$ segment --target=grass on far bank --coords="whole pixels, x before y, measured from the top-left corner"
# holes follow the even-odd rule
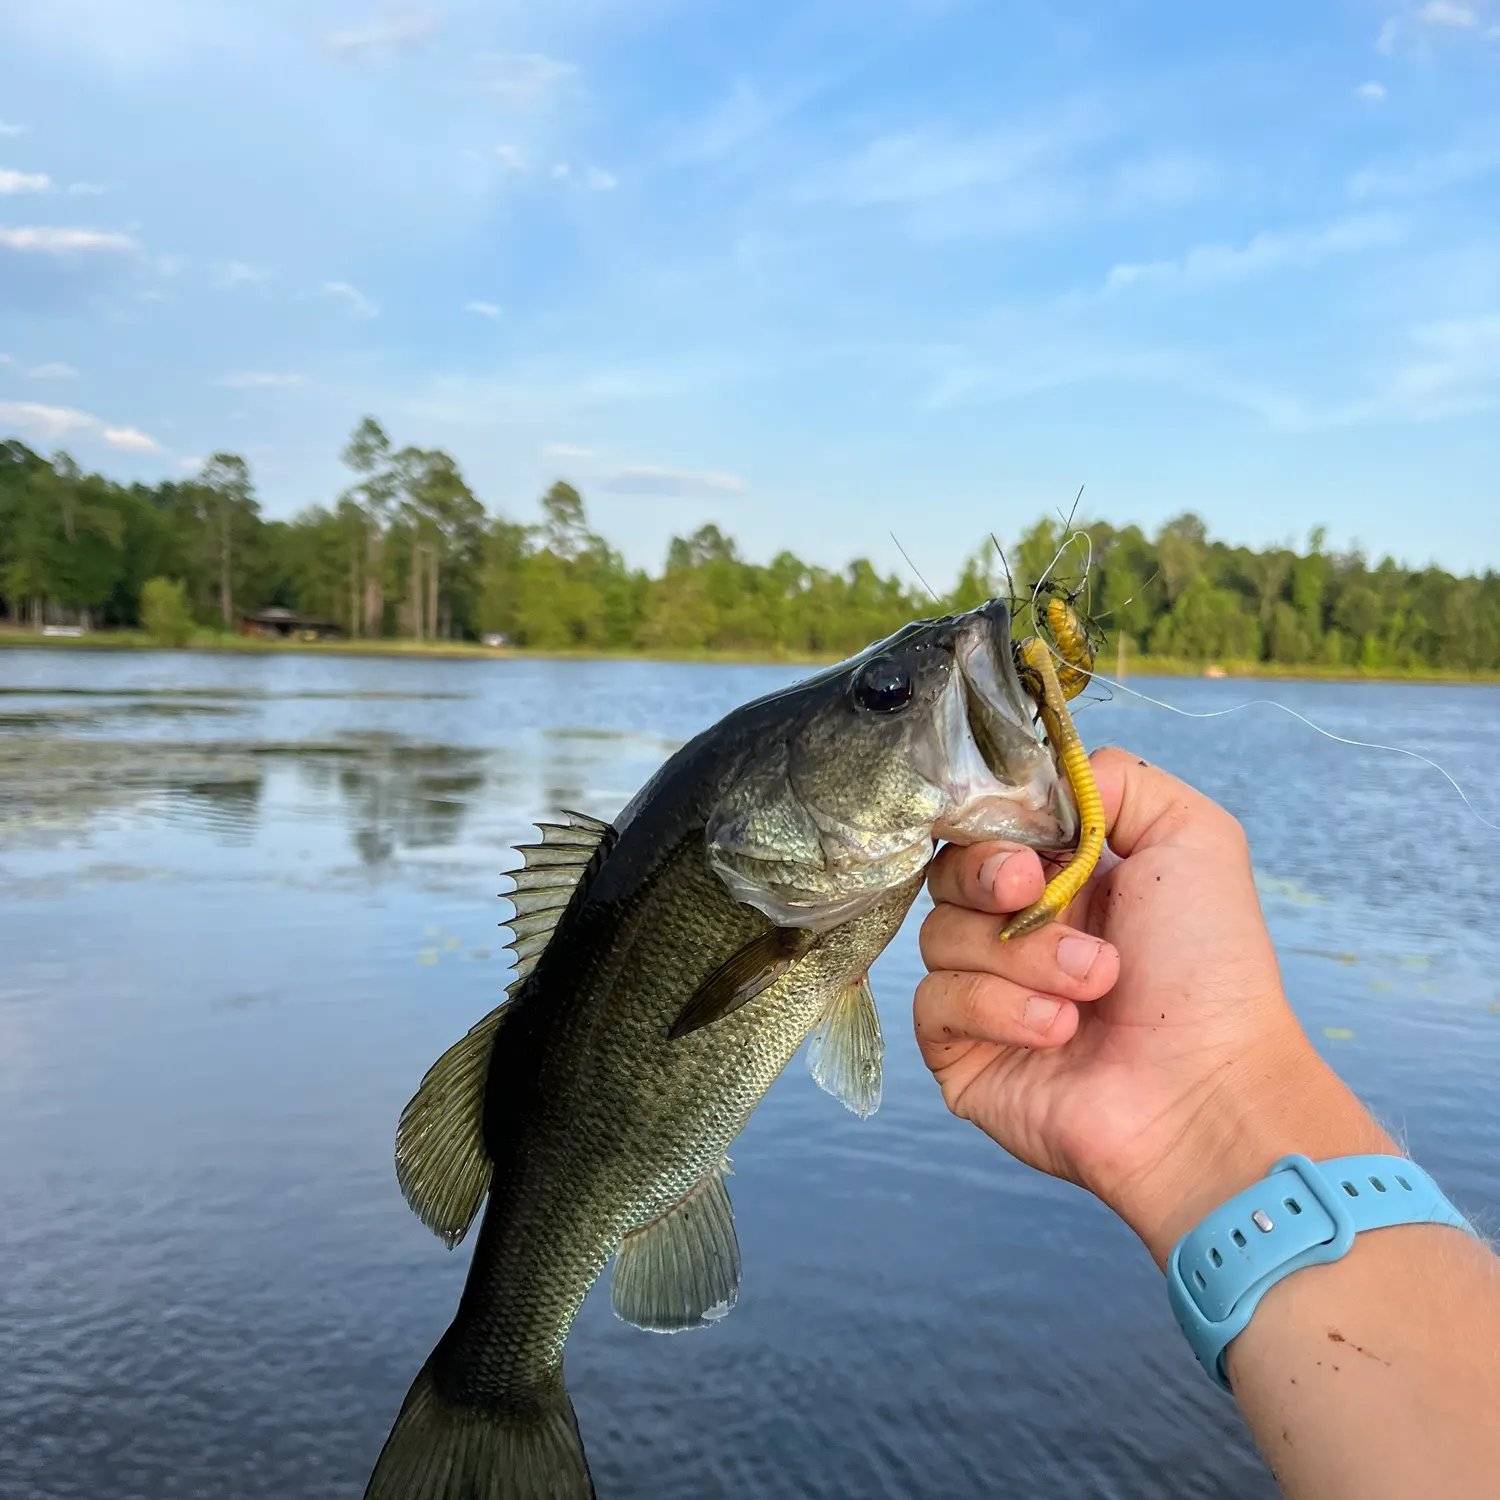
[[[611,659],[743,664],[825,665],[840,659],[836,656],[779,651],[645,650],[610,652],[596,649],[540,650],[507,647],[494,648],[463,641],[423,641],[387,638],[312,642],[264,639],[199,629],[184,650],[216,653],[265,654],[286,653],[446,659]],[[1469,672],[1430,667],[1365,669],[1351,665],[1305,664],[1293,665],[1252,661],[1207,663],[1160,656],[1130,654],[1126,661],[1126,678],[1137,676],[1256,678],[1306,680],[1500,684],[1500,672]],[[9,647],[102,650],[164,650],[140,630],[99,631],[76,637],[47,636],[25,631],[0,629],[0,650]],[[1113,651],[1104,653],[1097,664],[1102,674],[1113,676],[1117,665]]]

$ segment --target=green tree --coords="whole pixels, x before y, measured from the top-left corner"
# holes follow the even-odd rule
[[[156,644],[174,647],[184,646],[191,637],[193,625],[185,588],[181,582],[153,576],[143,583],[140,602],[141,621],[147,633]]]

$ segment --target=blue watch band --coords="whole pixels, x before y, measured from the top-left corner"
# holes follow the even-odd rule
[[[1409,1224],[1434,1223],[1474,1232],[1425,1172],[1404,1158],[1381,1155],[1344,1157],[1318,1164],[1299,1154],[1278,1160],[1268,1177],[1224,1203],[1175,1244],[1166,1267],[1171,1307],[1200,1364],[1223,1389],[1230,1389],[1223,1366],[1224,1349],[1245,1328],[1264,1293],[1287,1275],[1306,1266],[1336,1261],[1348,1253],[1357,1232]]]

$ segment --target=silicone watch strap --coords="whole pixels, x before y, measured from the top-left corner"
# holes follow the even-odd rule
[[[1166,1267],[1171,1307],[1200,1364],[1220,1386],[1229,1391],[1222,1353],[1246,1325],[1266,1290],[1297,1269],[1343,1258],[1359,1232],[1408,1224],[1434,1223],[1474,1232],[1425,1172],[1404,1158],[1381,1155],[1343,1157],[1319,1164],[1297,1154],[1278,1160],[1268,1177],[1224,1203],[1175,1244]]]

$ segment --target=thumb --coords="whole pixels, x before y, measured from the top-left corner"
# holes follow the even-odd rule
[[[1168,843],[1221,847],[1226,840],[1244,844],[1244,833],[1231,815],[1197,789],[1120,747],[1097,750],[1090,758],[1104,807],[1108,843],[1115,853],[1127,857],[1146,848]]]

